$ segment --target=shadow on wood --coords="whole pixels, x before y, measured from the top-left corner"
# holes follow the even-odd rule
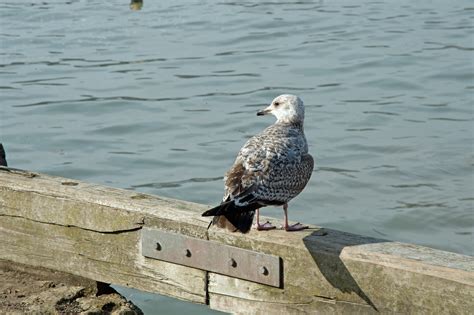
[[[387,241],[364,237],[353,238],[351,234],[325,228],[311,233],[311,235],[304,237],[303,241],[325,279],[335,288],[344,293],[355,293],[376,311],[379,310],[361,288],[351,274],[340,257],[342,250],[347,246],[353,246],[377,243]],[[317,239],[317,246],[315,246],[315,239]]]

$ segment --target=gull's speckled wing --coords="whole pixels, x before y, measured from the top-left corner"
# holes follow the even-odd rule
[[[256,203],[262,206],[269,205],[281,205],[288,202],[302,191],[308,182],[312,173],[314,165],[313,158],[308,153],[308,148],[301,124],[274,124],[266,129],[261,133],[249,139],[239,152],[234,164],[226,175],[225,190],[223,202],[234,199],[237,205],[245,205]]]

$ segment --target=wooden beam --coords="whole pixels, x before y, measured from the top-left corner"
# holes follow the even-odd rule
[[[208,219],[199,215],[207,206],[35,173],[0,168],[0,258],[20,263],[49,268],[104,282],[112,283],[167,295],[199,303],[208,303],[213,309],[242,314],[265,313],[289,313],[308,314],[333,312],[340,313],[445,313],[468,314],[474,307],[474,257],[441,251],[425,247],[371,238],[334,230],[312,227],[307,231],[290,233],[279,230],[263,232],[252,231],[244,235],[212,228],[207,231]],[[281,288],[272,287],[201,270],[143,257],[140,251],[140,233],[144,226],[279,256],[283,262],[283,284]]]
[[[142,226],[147,225],[199,238],[206,238],[206,223],[193,220],[191,209],[205,209],[200,205],[178,201],[61,178],[34,173],[8,170],[2,169],[0,175],[0,258],[31,265],[44,267],[70,273],[99,281],[127,286],[151,292],[157,292],[190,301],[201,303],[206,303],[206,272],[169,263],[144,258],[139,251],[140,230]]]

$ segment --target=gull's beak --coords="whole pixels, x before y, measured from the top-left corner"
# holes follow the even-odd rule
[[[257,112],[257,116],[261,116],[266,115],[271,113],[272,109],[270,107],[270,106],[266,108]]]

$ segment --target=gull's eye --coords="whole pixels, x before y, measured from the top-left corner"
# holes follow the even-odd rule
[[[275,102],[274,104],[275,106],[279,106],[281,104],[279,102]]]

